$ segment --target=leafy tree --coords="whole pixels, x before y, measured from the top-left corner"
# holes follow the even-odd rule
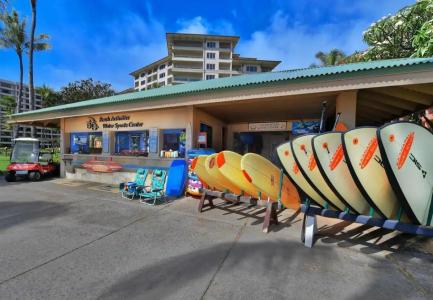
[[[320,51],[316,53],[315,57],[320,61],[320,65],[312,64],[311,67],[326,66],[334,66],[342,63],[344,59],[346,56],[344,52],[338,49],[332,49],[331,51],[327,53]]]
[[[426,14],[430,16],[430,20],[424,23],[414,37],[412,45],[416,50],[413,56],[418,57],[428,57],[433,56],[433,1],[421,1],[418,5],[423,9],[425,9]]]
[[[36,88],[36,92],[42,97],[42,106],[45,107],[49,107],[57,105],[62,104],[62,102],[61,95],[46,85],[42,85],[41,87]]]
[[[10,96],[3,96],[1,97],[0,98],[0,107],[4,114],[2,116],[10,117],[15,111],[16,107],[16,100],[14,97]],[[10,125],[6,123],[5,126],[6,129],[10,129]]]
[[[364,60],[373,60],[395,58],[401,58],[413,56],[427,56],[429,47],[431,50],[432,39],[431,34],[433,15],[433,0],[419,0],[413,5],[405,7],[399,11],[394,15],[387,16],[372,24],[364,33],[364,40],[369,46],[367,50],[363,53]]]
[[[111,84],[105,83],[99,81],[95,81],[91,78],[84,80],[71,82],[66,86],[61,88],[60,93],[62,103],[71,103],[86,100],[105,97],[114,95],[115,93],[114,89],[112,88]]]
[[[18,57],[19,61],[19,89],[16,110],[16,112],[20,112],[22,101],[23,77],[23,54],[27,47],[28,46],[26,34],[26,19],[21,19],[16,11],[12,11],[10,14],[4,13],[0,15],[0,20],[3,25],[0,28],[0,48],[7,48],[14,49]],[[14,127],[13,137],[16,138],[18,134],[17,126]]]

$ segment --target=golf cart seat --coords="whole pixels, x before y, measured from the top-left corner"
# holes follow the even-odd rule
[[[151,182],[150,186],[145,186],[144,188],[140,188],[138,195],[140,199],[140,203],[152,205],[156,205],[155,204],[157,200],[165,197],[165,188],[167,176],[167,171],[160,169],[155,169],[152,173]]]
[[[138,194],[139,190],[145,186],[146,181],[148,174],[148,169],[144,169],[140,168],[141,169],[137,169],[136,175],[134,181],[122,183],[119,186],[119,191],[121,192],[121,196],[124,198],[131,200],[135,198]]]

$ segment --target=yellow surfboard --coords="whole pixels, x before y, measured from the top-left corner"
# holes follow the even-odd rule
[[[207,172],[213,179],[213,181],[212,181],[214,185],[218,185],[217,189],[224,192],[224,191],[228,191],[235,194],[240,195],[241,193],[241,189],[226,178],[220,171],[217,166],[216,159],[217,153],[210,155],[206,158],[205,165],[205,167]]]
[[[241,163],[242,155],[235,152],[229,151],[223,151],[218,153],[216,158],[217,166],[220,172],[230,181],[246,194],[256,198],[260,197],[266,199],[266,195],[259,195],[259,190],[250,182],[246,179],[241,169]]]
[[[201,181],[209,188],[215,190],[219,190],[223,191],[224,187],[220,185],[219,184],[206,170],[205,166],[206,160],[208,156],[206,155],[199,155],[192,161],[191,168],[196,174]]]
[[[281,202],[286,208],[298,209],[300,205],[300,197],[295,187],[285,175],[281,173],[281,170],[268,160],[260,155],[252,153],[248,153],[243,156],[241,160],[241,168],[247,180],[259,189],[263,193],[269,196],[270,200],[277,202],[279,198]]]
[[[345,132],[342,139],[344,152],[350,172],[358,187],[366,198],[370,198],[370,202],[374,203],[376,211],[384,217],[390,219],[396,219],[400,210],[402,205],[398,200],[394,192],[386,175],[378,145],[376,134],[377,129],[374,127],[361,127]]]
[[[345,210],[348,205],[342,202],[332,190],[326,182],[323,177],[318,168],[312,149],[312,140],[315,134],[309,134],[298,137],[293,140],[291,144],[295,159],[299,166],[301,171],[305,177],[309,179],[311,185],[315,187],[315,190],[331,204],[338,209],[342,211]]]
[[[347,166],[344,155],[342,143],[342,132],[330,132],[326,133],[320,134],[313,138],[313,151],[318,164],[319,170],[327,181],[336,194],[345,199],[350,205],[356,213],[366,215],[370,214],[370,204],[364,197],[354,181]]]
[[[306,193],[306,195],[322,207],[326,207],[326,200],[314,190],[314,189],[308,182],[300,171],[299,167],[294,159],[289,141],[277,147],[277,153],[281,162],[283,166],[286,170],[288,174],[295,184]]]

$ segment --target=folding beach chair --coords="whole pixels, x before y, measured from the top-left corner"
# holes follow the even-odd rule
[[[165,197],[165,188],[167,176],[167,170],[155,169],[152,173],[151,182],[150,186],[146,186],[139,189],[138,195],[140,199],[140,203],[152,205],[156,205],[155,204],[157,200]]]
[[[119,186],[119,191],[121,192],[121,196],[124,198],[131,200],[135,198],[138,194],[139,190],[145,186],[147,175],[148,177],[148,169],[143,169],[139,168],[141,169],[137,169],[136,175],[134,181],[130,182],[122,183]]]

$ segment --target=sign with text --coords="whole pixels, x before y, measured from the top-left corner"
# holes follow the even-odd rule
[[[143,128],[143,122],[136,121],[132,120],[129,115],[108,115],[106,116],[101,116],[97,118],[92,117],[88,117],[87,124],[87,128],[91,130],[95,131],[101,128],[104,129],[114,129],[116,130],[128,128],[135,129],[139,128]]]
[[[287,122],[268,122],[266,123],[249,123],[248,126],[248,130],[251,131],[257,131],[255,132],[262,131],[286,131],[287,129]]]

